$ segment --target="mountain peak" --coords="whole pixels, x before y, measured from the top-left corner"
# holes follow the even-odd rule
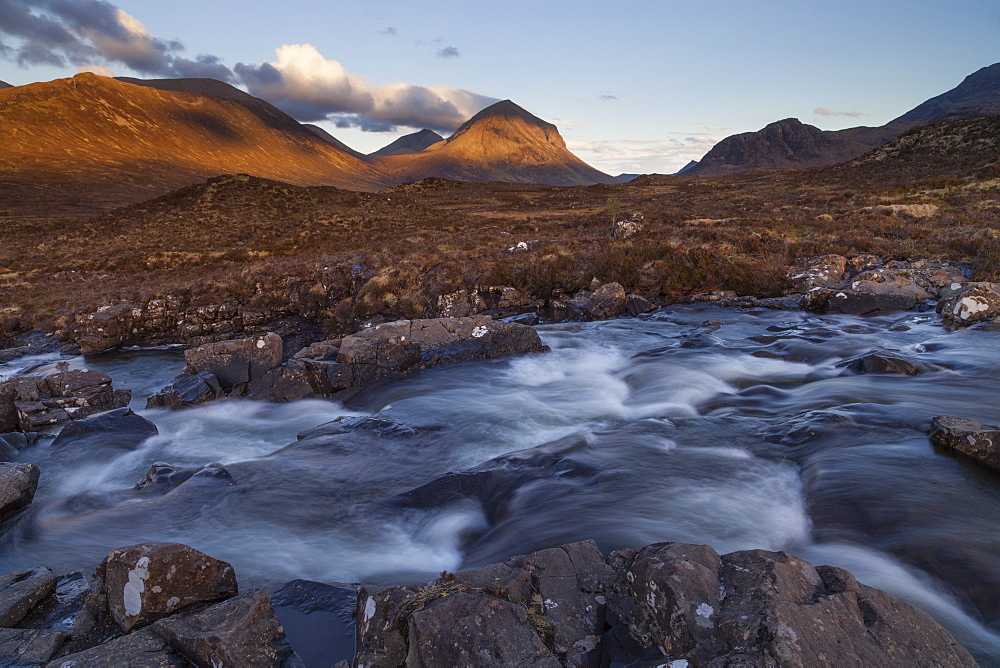
[[[380,149],[369,154],[371,156],[385,156],[410,154],[419,152],[445,139],[437,133],[428,129],[423,129],[417,132],[402,136]]]
[[[4,81],[0,81],[0,89],[15,87],[13,85],[8,83]]]
[[[969,75],[955,88],[928,100],[890,122],[895,123],[914,121],[926,123],[948,120],[958,120],[990,115],[1000,114],[1000,62],[984,67]]]
[[[493,104],[480,111],[467,121],[446,141],[450,144],[463,138],[467,141],[475,134],[477,141],[488,143],[498,139],[519,143],[548,143],[565,150],[565,143],[556,126],[541,119],[508,99]]]

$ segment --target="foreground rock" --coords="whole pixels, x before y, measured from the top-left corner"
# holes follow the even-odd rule
[[[4,520],[20,510],[30,505],[37,489],[40,474],[39,470],[35,465],[27,463],[0,463],[0,521]]]
[[[456,363],[545,350],[536,331],[529,326],[492,320],[489,316],[404,320],[376,325],[349,336],[315,343],[301,350],[285,364],[279,366],[281,341],[273,335],[202,347],[225,352],[220,358],[202,352],[186,354],[192,379],[188,386],[182,377],[163,392],[148,399],[147,406],[183,407],[224,395],[276,402],[285,402],[316,396],[342,398],[364,386],[383,380],[403,377],[415,370]],[[265,362],[255,362],[256,356],[266,350]],[[235,368],[239,374],[229,372]]]
[[[959,452],[996,471],[1000,471],[1000,429],[991,428],[973,419],[957,417],[938,416],[932,419],[930,439],[933,443],[946,449]]]
[[[17,377],[0,383],[0,432],[34,432],[53,429],[65,422],[82,419],[97,413],[127,406],[131,398],[131,392],[114,390],[110,376],[96,370],[74,370],[54,374],[44,377]]]
[[[872,352],[848,359],[835,365],[858,374],[916,375],[930,371],[935,368],[928,364],[910,359],[898,354],[887,352]]]
[[[619,283],[613,282],[601,285],[592,291],[580,291],[568,304],[570,314],[577,319],[588,320],[604,320],[617,317],[625,313],[628,307],[626,291]]]
[[[182,544],[170,543],[145,543],[118,549],[111,553],[97,570],[97,577],[106,599],[109,613],[120,629],[126,632],[197,604],[230,598],[237,594],[237,582],[232,566]]]
[[[938,302],[937,311],[943,319],[955,325],[964,326],[988,321],[1000,316],[1000,284],[994,283],[973,283],[965,285],[958,285]]]
[[[749,665],[906,665],[975,666],[972,657],[929,616],[884,592],[859,584],[850,573],[830,566],[815,567],[787,553],[752,550],[720,556],[708,546],[661,542],[636,551],[623,549],[605,557],[591,541],[541,551],[476,570],[445,575],[430,586],[390,588],[378,591],[362,588],[358,602],[358,652],[355,665],[375,666],[422,665]]]

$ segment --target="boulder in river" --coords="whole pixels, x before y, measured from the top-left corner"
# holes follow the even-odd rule
[[[223,388],[229,389],[238,384],[250,382],[259,378],[268,371],[280,366],[282,358],[282,338],[273,332],[249,338],[223,341],[186,349],[184,355],[189,376],[203,373],[212,374]]]
[[[40,474],[39,470],[35,465],[28,463],[12,463],[0,462],[0,521],[28,506],[32,501],[37,488]]]
[[[627,308],[627,296],[624,288],[617,282],[602,284],[592,291],[580,291],[569,304],[571,312],[577,315],[580,319],[589,320],[604,320],[614,318],[626,312]]]
[[[0,432],[11,431],[32,432],[55,428],[63,422],[82,419],[97,413],[127,406],[131,398],[131,392],[114,390],[110,376],[96,370],[73,370],[42,377],[17,377],[0,383]]]
[[[959,452],[996,471],[1000,471],[1000,429],[995,429],[969,418],[938,416],[932,419],[930,439],[933,443],[947,449]]]
[[[180,377],[157,394],[147,398],[146,409],[162,407],[173,409],[183,408],[213,400],[222,395],[222,387],[214,374],[206,372],[200,372],[193,375]]]
[[[158,430],[154,424],[127,408],[118,409],[73,422],[65,426],[50,445],[54,449],[71,450],[78,455],[87,455],[89,450],[99,452],[106,448],[114,448],[124,450],[135,450],[146,439],[158,434]]]
[[[875,351],[851,358],[837,364],[837,367],[844,368],[858,374],[883,374],[906,375],[917,375],[932,370],[932,366],[925,363],[909,359],[901,355],[889,352],[878,352]]]
[[[972,283],[958,286],[938,302],[937,311],[943,319],[954,325],[964,326],[987,321],[1000,316],[1000,284],[994,283]]]
[[[109,614],[122,630],[126,632],[194,605],[227,599],[237,594],[237,582],[232,566],[185,545],[174,543],[144,543],[117,549],[111,553],[99,567],[97,573],[100,588],[106,596]]]

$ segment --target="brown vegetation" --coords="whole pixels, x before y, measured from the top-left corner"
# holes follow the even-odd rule
[[[629,184],[567,187],[494,183],[462,183],[433,179],[392,187],[377,193],[358,193],[327,187],[302,187],[246,176],[225,176],[88,220],[4,220],[0,224],[5,243],[0,250],[0,285],[6,326],[62,326],[73,314],[113,302],[167,294],[185,294],[195,306],[232,300],[263,310],[279,308],[320,322],[329,329],[348,329],[371,317],[417,317],[432,314],[438,295],[475,286],[509,285],[538,298],[556,297],[586,287],[594,276],[663,303],[722,288],[764,297],[783,293],[785,268],[796,256],[871,253],[890,259],[940,258],[974,264],[976,279],[1000,278],[1000,117],[925,127],[851,164],[810,170],[772,170],[715,178],[641,177]],[[606,205],[610,197],[622,203],[622,215],[641,214],[643,231],[626,239],[613,238]],[[935,204],[936,216],[919,218],[877,212],[883,204]]]

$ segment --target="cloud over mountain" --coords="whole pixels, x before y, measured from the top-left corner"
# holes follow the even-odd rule
[[[856,118],[866,115],[860,112],[850,111],[835,111],[823,106],[815,108],[814,113],[821,116],[840,116]]]
[[[62,66],[70,64],[83,68],[97,65],[120,64],[142,74],[170,77],[209,77],[231,82],[234,74],[216,56],[201,54],[192,59],[183,56],[184,45],[176,40],[165,41],[152,36],[140,21],[111,3],[101,0],[0,0],[0,55],[23,66],[40,65]]]
[[[25,65],[76,66],[78,70],[108,72],[120,65],[140,74],[166,78],[188,78],[207,77],[245,86],[251,94],[265,98],[302,122],[329,120],[341,127],[356,127],[370,131],[391,131],[403,126],[450,132],[459,127],[466,119],[498,100],[471,91],[440,85],[393,83],[377,86],[364,77],[347,71],[340,62],[326,58],[311,44],[287,44],[276,49],[276,60],[256,64],[238,63],[231,69],[215,55],[201,54],[191,58],[182,55],[185,46],[180,41],[159,39],[150,33],[141,21],[106,0],[0,0],[0,57]],[[452,58],[459,56],[457,48],[448,46],[438,51],[439,57]],[[396,29],[388,26],[382,33],[389,36],[397,35]]]
[[[255,65],[237,64],[234,69],[251,94],[265,98],[300,120],[313,121],[331,119],[341,126],[355,126],[365,130],[390,130],[399,125],[449,132],[457,128],[467,119],[496,100],[468,90],[438,85],[429,86],[397,82],[374,87],[367,78],[348,72],[340,62],[326,58],[311,44],[292,44],[276,48],[276,60]]]

